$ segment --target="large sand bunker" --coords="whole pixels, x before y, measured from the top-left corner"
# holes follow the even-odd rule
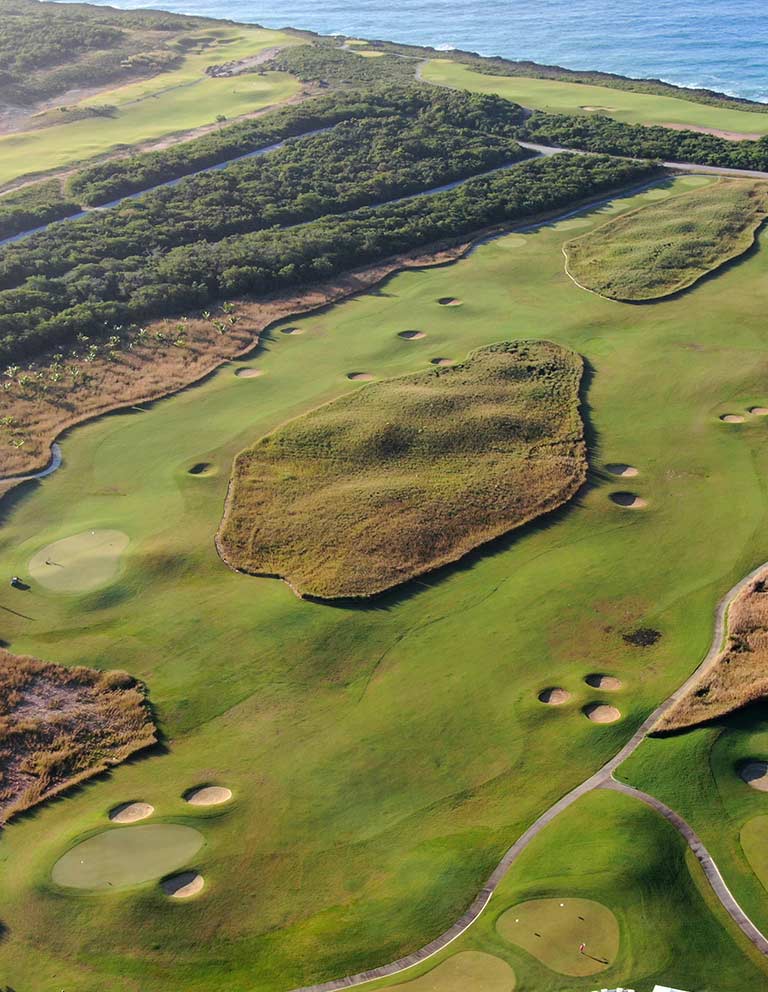
[[[458,306],[462,305],[462,301],[457,298],[453,297],[442,297],[437,300],[439,305],[444,306]]]
[[[745,416],[738,414],[724,414],[719,418],[722,422],[731,424],[734,423],[743,423],[745,420]]]
[[[639,474],[638,469],[626,463],[610,463],[605,466],[607,471],[613,475],[621,477],[634,477]]]
[[[613,723],[621,719],[621,712],[616,708],[607,704],[597,703],[590,703],[584,707],[582,712],[591,722],[601,724],[608,724]]]
[[[263,375],[263,369],[244,367],[236,370],[235,375],[238,377],[247,379],[259,377]]]
[[[543,690],[538,694],[539,701],[548,705],[562,705],[570,699],[570,693],[565,689],[558,687],[551,687]]]
[[[164,893],[171,898],[182,899],[188,898],[197,894],[203,889],[205,884],[203,876],[194,871],[185,871],[165,879],[161,883],[161,887]]]
[[[593,688],[609,691],[618,691],[622,686],[621,680],[615,677],[609,675],[598,673],[594,673],[586,676],[584,680],[587,685]]]
[[[411,341],[412,340],[417,340],[422,339],[426,337],[426,333],[418,330],[407,330],[405,331],[399,332],[398,336],[402,339]]]
[[[759,416],[764,416],[768,415],[768,407],[758,406],[754,406],[749,408],[748,412],[752,415]]]
[[[112,822],[122,824],[133,823],[147,818],[152,815],[155,811],[153,806],[144,802],[131,802],[121,804],[114,808],[109,813],[109,818]]]
[[[768,762],[764,761],[751,761],[741,767],[739,771],[739,775],[743,781],[758,791],[768,792]]]
[[[232,798],[232,794],[231,790],[225,787],[213,786],[196,787],[185,794],[184,798],[187,803],[197,806],[207,806],[220,804],[228,801]]]
[[[119,573],[121,556],[129,544],[129,537],[121,531],[104,529],[85,531],[57,541],[42,548],[30,559],[28,568],[31,578],[47,588],[60,593],[81,593],[93,590],[111,581]]]
[[[613,503],[623,508],[638,509],[645,507],[648,503],[644,499],[631,492],[614,492],[610,494],[610,498]]]
[[[71,849],[58,860],[52,869],[52,879],[58,885],[69,888],[101,890],[126,888],[161,877],[183,866],[204,844],[202,833],[191,827],[166,823],[110,829],[89,838]]]

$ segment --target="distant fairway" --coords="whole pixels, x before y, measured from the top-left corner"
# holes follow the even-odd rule
[[[566,243],[563,249],[567,262],[567,272],[581,286],[610,299],[625,301],[644,301],[658,299],[689,287],[707,274],[743,254],[752,246],[757,230],[764,222],[768,208],[768,183],[745,180],[720,180],[687,193],[683,196],[653,203]]]
[[[449,59],[433,59],[426,64],[421,74],[425,81],[469,90],[473,92],[496,94],[530,108],[556,113],[580,114],[598,112],[624,122],[646,124],[677,124],[718,129],[747,134],[768,134],[768,114],[728,109],[655,94],[647,94],[601,86],[526,77],[486,75]]]
[[[56,884],[63,887],[94,890],[122,889],[157,878],[185,865],[204,844],[204,837],[192,827],[164,823],[107,830],[77,845],[60,858],[53,867],[51,877]]]
[[[42,548],[29,560],[29,577],[52,591],[63,593],[85,593],[106,584],[116,576],[120,569],[122,555],[129,543],[128,535],[116,530],[93,530],[82,532],[54,542]]]

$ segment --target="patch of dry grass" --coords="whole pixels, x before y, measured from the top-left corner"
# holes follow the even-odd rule
[[[725,649],[702,675],[687,695],[677,702],[656,724],[654,731],[673,731],[695,726],[730,713],[758,700],[768,698],[768,574],[750,583],[734,600],[728,611],[728,639]]]
[[[244,572],[283,576],[297,593],[326,599],[370,596],[465,555],[469,551],[561,505],[573,496],[586,478],[586,454],[578,402],[583,360],[573,352],[550,342],[524,341],[498,344],[473,352],[464,363],[369,385],[290,422],[237,456],[218,544],[225,561]]]
[[[156,742],[155,729],[142,686],[123,672],[101,672],[83,667],[68,668],[0,650],[0,823],[74,783],[125,760],[130,754]]]

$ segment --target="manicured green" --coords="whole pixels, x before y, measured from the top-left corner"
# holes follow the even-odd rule
[[[30,559],[27,567],[29,575],[37,582],[49,589],[63,593],[74,593],[89,592],[109,582],[118,574],[122,555],[129,543],[129,537],[118,530],[101,530],[86,531],[60,539],[38,550]]]
[[[392,987],[403,992],[465,992],[469,989],[481,989],[485,992],[513,992],[515,985],[515,975],[511,967],[498,957],[477,951],[464,951],[445,960],[420,977]]]
[[[760,114],[695,103],[677,98],[585,84],[516,76],[494,76],[482,74],[449,59],[433,59],[421,71],[421,77],[428,82],[467,89],[476,92],[498,94],[532,109],[575,114],[595,111],[629,123],[674,124],[721,129],[739,133],[758,135],[768,133],[768,118]]]
[[[61,887],[108,892],[139,885],[186,866],[204,844],[204,836],[193,827],[176,824],[164,823],[122,827],[101,832],[83,841],[65,853],[53,866],[51,877],[54,884]]]
[[[768,203],[768,184],[746,180],[722,180],[676,197],[650,204],[566,243],[563,248],[569,275],[581,286],[608,298],[623,301],[646,301],[670,295],[690,287],[704,276],[744,254],[754,243],[756,232],[765,220]]]
[[[456,265],[401,274],[373,292],[296,322],[302,335],[269,334],[256,358],[261,378],[238,378],[233,365],[174,398],[88,424],[66,435],[63,468],[7,504],[0,539],[0,575],[24,574],[29,557],[45,543],[89,529],[120,529],[132,539],[115,583],[75,599],[33,585],[27,594],[1,587],[5,637],[14,649],[61,661],[124,669],[147,680],[168,751],[130,764],[7,826],[0,845],[0,919],[9,928],[0,946],[0,975],[12,987],[87,992],[214,992],[227,962],[227,988],[276,992],[387,962],[433,938],[466,910],[504,850],[540,812],[614,754],[652,708],[682,682],[709,646],[714,606],[722,594],[768,554],[768,424],[759,418],[733,429],[718,414],[768,402],[765,378],[765,314],[768,309],[768,256],[759,250],[682,297],[643,307],[623,307],[578,289],[565,275],[561,248],[565,239],[651,199],[641,193],[556,224],[490,242]],[[591,451],[591,484],[572,507],[418,584],[359,608],[300,602],[283,583],[236,574],[222,565],[213,546],[233,457],[290,418],[357,387],[346,372],[363,369],[382,377],[424,370],[435,356],[459,359],[474,348],[514,337],[553,340],[585,356],[590,368],[583,408]],[[495,914],[528,899],[571,895],[604,903],[619,918],[624,952],[599,982],[639,988],[652,977],[682,988],[734,992],[759,988],[767,977],[719,912],[711,923],[707,890],[671,827],[623,797],[598,795],[554,826],[543,869],[533,846],[477,931],[482,950],[511,961],[521,987],[543,992],[592,992],[594,979],[563,979],[494,933]],[[195,814],[207,839],[195,866],[207,883],[198,899],[176,904],[155,888],[84,897],[51,891],[50,868],[112,807],[135,797],[152,804],[161,818],[189,823],[184,788],[213,780],[233,788],[235,802]],[[585,719],[580,707],[604,697],[582,680],[596,670],[621,678],[620,723],[598,726]],[[618,461],[637,466],[641,474],[620,484],[649,500],[644,512],[625,511],[607,499],[617,483],[601,467]],[[662,631],[652,647],[634,647],[621,636],[641,626]],[[536,695],[547,684],[572,692],[565,706],[544,707]],[[757,815],[767,798],[734,779]],[[211,475],[187,474],[199,462],[211,463]],[[427,334],[415,342],[397,336],[410,328]],[[436,304],[448,295],[464,301],[459,308]]]
[[[219,115],[234,117],[282,101],[296,94],[301,86],[297,80],[283,73],[245,74],[231,78],[213,78],[205,75],[204,68],[214,62],[242,58],[274,46],[297,43],[296,39],[279,32],[247,27],[235,28],[228,27],[202,32],[218,39],[215,46],[187,55],[181,68],[144,80],[103,91],[83,101],[84,106],[109,104],[118,108],[114,116],[89,118],[40,130],[11,134],[0,138],[0,185],[22,176],[56,169],[106,153],[122,145],[132,145],[213,123]]]
[[[768,886],[768,815],[762,814],[747,821],[742,828],[740,838],[742,848],[753,871],[764,887]]]

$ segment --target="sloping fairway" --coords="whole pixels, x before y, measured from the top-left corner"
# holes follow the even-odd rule
[[[578,405],[583,361],[573,352],[549,342],[501,343],[475,352],[462,364],[377,383],[309,413],[263,439],[238,457],[218,545],[227,561],[241,571],[284,577],[299,594],[325,598],[369,596],[462,556],[470,550],[563,504],[576,492],[586,476],[586,453]]]
[[[651,204],[566,243],[564,249],[567,272],[581,286],[608,298],[623,301],[641,301],[657,299],[689,287],[705,275],[741,255],[752,246],[757,230],[764,221],[768,207],[768,183],[739,180],[721,180],[678,197]]]
[[[192,827],[176,824],[163,823],[107,830],[80,843],[63,855],[52,868],[52,880],[62,887],[93,890],[120,889],[143,883],[180,868],[203,846],[204,839],[201,833]]]
[[[474,990],[485,992],[513,992],[515,985],[515,975],[510,965],[498,957],[478,951],[464,951],[449,958],[418,978],[390,987],[398,992],[468,992]]]
[[[606,970],[616,957],[619,946],[619,927],[615,916],[607,907],[588,899],[549,898],[530,900],[512,907],[499,920],[496,927],[503,938],[523,948],[552,970],[567,976],[586,976]],[[585,945],[583,953],[578,947]]]
[[[740,836],[741,845],[745,855],[752,869],[764,888],[768,889],[768,815],[759,815],[747,821],[742,828]]]
[[[102,529],[82,532],[46,545],[33,555],[28,564],[30,578],[53,591],[72,594],[88,592],[106,584],[118,574],[122,555],[129,543],[129,538],[125,533],[116,530]]]

